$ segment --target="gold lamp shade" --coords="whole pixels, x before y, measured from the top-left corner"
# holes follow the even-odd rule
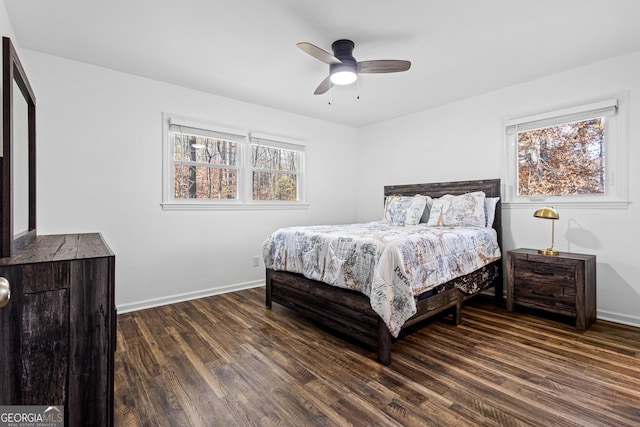
[[[558,212],[552,207],[545,207],[535,211],[533,216],[537,218],[548,219],[552,220],[552,239],[551,246],[546,249],[541,249],[537,252],[544,255],[558,255],[559,251],[554,250],[554,226],[555,220],[560,219]]]

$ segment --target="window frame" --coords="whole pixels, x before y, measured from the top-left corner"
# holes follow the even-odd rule
[[[627,98],[624,93],[614,97],[585,102],[511,118],[504,120],[502,126],[504,141],[504,166],[503,179],[505,187],[502,192],[504,208],[529,208],[543,204],[575,208],[603,208],[624,209],[628,208],[628,144],[626,134],[626,124]],[[606,116],[605,167],[605,194],[523,196],[518,195],[518,159],[517,136],[519,128],[525,131],[593,118]]]
[[[300,140],[241,130],[192,119],[169,113],[163,113],[162,117],[163,123],[162,129],[163,133],[163,164],[162,199],[161,206],[163,210],[171,211],[184,210],[240,210],[263,209],[307,209],[309,205],[306,201],[305,194],[305,168],[304,168],[306,148]],[[171,124],[194,129],[199,129],[208,132],[227,134],[242,137],[237,139],[239,161],[236,167],[238,171],[237,180],[237,199],[178,199],[174,197],[174,173],[172,153],[172,142],[170,136]],[[251,142],[253,136],[257,135],[264,139],[288,149],[294,149],[300,153],[300,166],[298,188],[298,201],[266,200],[252,200],[252,193]]]

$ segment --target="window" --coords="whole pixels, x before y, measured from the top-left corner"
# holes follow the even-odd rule
[[[239,149],[243,139],[242,135],[226,134],[219,132],[212,132],[180,125],[171,125],[169,132],[170,143],[172,150],[171,160],[173,175],[173,198],[178,200],[193,199],[224,199],[235,200],[239,199],[238,182],[238,173]]]
[[[253,200],[269,200],[298,201],[300,190],[299,192],[301,152],[297,147],[262,138],[251,136],[251,161],[252,185],[251,192]]]
[[[299,208],[305,207],[303,182],[304,146],[279,138],[188,121],[165,114],[163,118],[164,125],[163,210],[204,209]]]
[[[617,98],[509,120],[505,124],[508,157],[507,161],[508,169],[506,203],[538,204],[543,201],[558,204],[588,205],[603,204],[614,206],[621,203],[626,205],[626,149],[621,129]]]

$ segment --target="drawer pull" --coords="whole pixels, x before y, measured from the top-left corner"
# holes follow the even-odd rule
[[[546,276],[552,276],[555,274],[552,272],[542,270],[538,270],[534,269],[532,271],[534,274]]]
[[[11,295],[10,284],[8,280],[4,277],[0,277],[0,308],[2,308],[6,306],[9,302]]]
[[[532,293],[536,295],[551,297],[552,297],[553,299],[554,295],[550,293],[540,292],[541,291],[532,290]]]

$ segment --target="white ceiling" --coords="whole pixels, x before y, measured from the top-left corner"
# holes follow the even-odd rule
[[[4,0],[19,47],[109,68],[239,100],[345,124],[359,126],[414,112],[634,51],[640,50],[640,0],[327,0],[94,0]],[[299,50],[295,43],[305,41],[330,51],[331,43],[338,38],[348,38],[357,43],[353,55],[359,60],[384,59],[411,60],[412,68],[405,73],[361,75],[356,86],[336,87],[323,96],[313,96],[314,88],[328,75],[328,66]]]

